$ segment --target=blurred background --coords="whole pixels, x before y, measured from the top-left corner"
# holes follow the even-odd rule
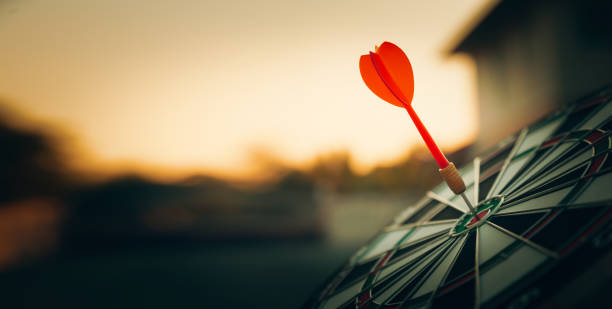
[[[123,307],[284,308],[299,307],[352,253],[402,210],[408,207],[440,181],[434,163],[405,112],[376,98],[360,80],[357,59],[383,41],[393,41],[407,53],[413,65],[416,85],[413,106],[450,159],[460,165],[485,148],[550,111],[610,82],[612,30],[606,15],[611,6],[604,1],[500,1],[482,0],[431,1],[149,1],[0,0],[0,288],[1,302],[12,307]]]

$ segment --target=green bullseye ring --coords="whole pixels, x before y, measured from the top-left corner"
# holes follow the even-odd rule
[[[450,232],[450,236],[457,236],[462,234],[486,222],[489,217],[497,211],[503,202],[504,198],[503,196],[495,196],[483,201],[477,205],[476,210],[476,214],[479,216],[477,221],[475,217],[471,212],[465,213],[457,220],[457,222]]]

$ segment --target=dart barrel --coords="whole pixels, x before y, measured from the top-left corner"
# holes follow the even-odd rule
[[[459,172],[455,166],[454,163],[450,162],[449,165],[442,169],[439,169],[440,174],[444,180],[455,194],[460,194],[466,190],[465,184]]]

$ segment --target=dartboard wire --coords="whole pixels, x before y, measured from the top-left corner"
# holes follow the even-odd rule
[[[575,247],[586,239],[586,237],[594,231],[600,228],[602,224],[609,220],[612,215],[612,210],[608,210],[608,211],[604,213],[602,212],[601,216],[597,219],[592,221],[589,227],[584,229],[580,235],[569,243],[565,245],[563,249],[561,249],[560,254],[562,256],[566,255],[567,253],[572,251]]]
[[[612,149],[609,149],[604,152],[599,153],[575,165],[575,166],[551,179],[535,187],[531,186],[507,195],[508,201],[512,201],[505,206],[515,205],[518,201],[513,201],[513,199],[533,191],[537,191],[538,189],[547,185],[569,174],[574,172],[578,169],[584,168],[584,172],[580,177],[573,179],[554,187],[560,189],[570,184],[573,184],[581,180],[592,177],[596,177],[609,171],[611,169],[601,169],[610,153],[612,153]],[[545,193],[556,191],[549,189],[524,196],[520,201],[521,202],[543,195],[539,193],[547,192]],[[600,163],[599,168],[596,172],[589,173],[593,161],[603,156],[604,157],[604,161]],[[553,171],[549,171],[544,175],[547,175]]]
[[[599,104],[607,101],[610,97],[606,95],[601,96],[591,100],[585,103],[584,102],[576,104],[570,105],[565,112],[566,113],[566,117],[565,121],[569,120],[573,114],[580,111],[593,105]],[[592,117],[598,113],[606,104],[604,103],[599,107],[594,109],[587,115],[582,119],[571,127],[566,130],[571,131],[582,126],[585,123]],[[553,133],[557,135],[565,132],[559,131],[566,123],[562,123],[556,130],[556,131]],[[586,98],[583,99],[578,101],[586,100]]]
[[[319,302],[335,294],[339,291],[336,290],[338,286],[355,267],[359,264],[364,264],[358,262],[367,252],[373,241],[379,238],[379,235],[374,235],[376,236],[371,237],[366,244],[359,248],[357,252],[352,255],[344,264],[334,278],[329,280],[329,285],[328,283],[319,297]]]
[[[524,166],[516,173],[516,175],[521,175],[527,172],[529,172],[536,168],[538,164],[547,158],[550,153],[555,150],[559,147],[565,142],[570,141],[574,141],[571,139],[567,139],[569,132],[558,138],[560,139],[544,154],[536,161],[532,163],[527,161]],[[534,175],[529,179],[519,182],[517,178],[510,180],[509,185],[500,192],[500,194],[507,194],[508,192],[512,192],[519,189],[524,185],[532,178],[538,175]],[[539,170],[546,170],[548,166],[556,162],[551,162],[539,168]],[[534,154],[538,152],[541,148],[544,143],[533,150]],[[563,156],[567,151],[571,151],[572,147],[565,152],[559,155],[559,157]],[[526,168],[525,166],[530,165]]]
[[[381,241],[381,234],[377,234],[366,243],[367,244],[361,247],[357,252],[351,259],[351,262],[355,264],[363,264],[363,262],[359,263],[364,256],[374,247]],[[366,259],[369,260],[371,259]]]
[[[431,221],[437,214],[447,208],[448,206],[444,204],[440,204],[437,206],[432,208],[432,210],[422,217],[422,221],[427,222]]]
[[[450,241],[439,255],[428,271],[428,272],[415,287],[411,292],[408,297],[407,297],[401,302],[399,306],[400,308],[408,302],[413,299],[414,294],[419,290],[426,281],[430,278],[433,273],[437,271],[441,264],[455,247],[459,241],[459,239],[452,238]],[[436,288],[430,293],[435,293]]]
[[[510,159],[508,165],[516,159],[523,157],[527,157],[525,162],[521,165],[516,173],[502,185],[499,183],[503,177],[500,178],[492,187],[492,192],[488,195],[499,194],[503,194],[509,186],[513,186],[514,181],[517,179],[517,176],[524,172],[531,164],[536,153],[541,149],[545,142],[549,141],[554,137],[560,136],[555,132],[567,118],[567,113],[559,111],[549,116],[544,120],[526,128],[528,135],[546,126],[556,122],[555,130],[546,136],[541,143],[524,150],[519,153],[518,150],[522,147],[523,141],[521,141],[521,145],[519,145],[516,151],[508,157]],[[561,135],[561,137],[565,137],[565,135]]]
[[[432,261],[427,262],[413,277],[418,276],[424,272],[426,272],[425,276],[419,280],[413,288],[403,300],[399,302],[400,306],[410,298],[421,286],[429,277],[439,263],[453,246],[455,240],[449,238],[432,250],[427,255],[423,255],[420,259],[422,261],[432,256]],[[400,288],[395,291],[386,299],[381,302],[389,305],[389,301],[393,299],[398,293],[402,292],[405,287],[414,281],[411,279],[403,284]],[[409,272],[421,265],[423,265],[423,261],[414,265],[409,269],[405,270],[405,272]],[[401,277],[392,282],[391,285],[392,285],[403,278]]]
[[[562,199],[560,203],[564,204],[568,204],[575,201],[593,182],[595,178],[594,174],[599,172],[605,163],[608,157],[609,151],[604,154],[600,154],[595,156],[581,176],[580,179],[568,194]]]
[[[417,276],[427,269],[427,267],[435,261],[423,262],[430,258],[434,258],[445,252],[448,247],[453,243],[454,239],[447,238],[434,247],[425,252],[414,260],[414,263],[409,263],[400,267],[385,277],[388,278],[398,274],[406,274],[421,267],[416,273],[415,276]],[[386,283],[386,288],[380,291],[376,298],[381,296],[401,280],[405,278],[405,275],[392,279],[390,282]],[[401,287],[391,292],[389,296],[380,303],[385,303],[393,299],[397,294],[401,292],[406,285],[412,283],[412,278],[410,280],[401,285]],[[370,286],[364,286],[359,294],[369,291],[375,286],[373,281]],[[379,281],[383,282],[384,280]]]
[[[518,184],[511,187],[503,191],[509,192],[508,196],[512,196],[524,192],[532,187],[534,183],[545,177],[551,173],[555,172],[555,166],[561,166],[581,155],[590,148],[592,153],[591,157],[575,165],[575,167],[593,159],[594,157],[604,153],[597,153],[595,147],[601,140],[608,138],[608,153],[612,145],[609,137],[612,136],[612,132],[609,132],[592,142],[582,139],[579,141],[584,141],[590,144],[578,150],[575,149],[581,145],[577,144],[559,156],[560,157],[569,152],[573,152],[573,154],[562,161],[555,160],[540,168],[544,173],[534,175]],[[593,132],[598,130],[593,130]]]
[[[322,293],[320,294],[318,298],[318,302],[321,302],[334,292],[338,285],[348,274],[352,269],[351,267],[344,266],[340,272],[326,285]]]
[[[513,148],[510,153],[506,158],[494,182],[486,196],[486,200],[487,199],[491,198],[493,193],[495,190],[499,182],[503,176],[511,160],[516,154],[516,153],[520,147],[524,140],[529,129],[525,128],[520,131],[521,132]]]
[[[416,244],[423,243],[413,248],[410,252],[410,255],[426,246],[432,242],[440,242],[439,245],[447,242],[450,237],[448,234],[449,230],[446,229],[439,232],[429,235],[423,237],[410,242],[404,244],[402,243],[405,238],[403,238],[391,249],[377,255],[366,260],[361,263],[362,264],[376,260],[378,262],[373,266],[371,270],[374,270],[377,265],[384,259],[386,258],[383,265],[380,266],[385,266],[396,263],[394,262],[388,263],[392,259],[396,257],[397,251],[402,249]]]
[[[517,132],[507,137],[498,143],[493,147],[487,151],[477,154],[485,163],[490,160],[494,158],[498,154],[506,150],[514,145],[518,139],[518,135],[520,135],[520,131]]]
[[[480,277],[479,264],[480,266],[479,259],[479,233],[479,228],[476,229],[475,250],[475,275],[474,273],[475,279],[475,302],[474,307],[475,309],[479,309],[480,307]]]
[[[410,230],[405,233],[400,239],[395,242],[393,246],[386,250],[376,255],[363,260],[362,260],[369,252],[372,248],[376,247],[377,244],[382,241],[381,235],[383,234],[379,234],[375,237],[375,241],[371,241],[368,245],[364,246],[367,248],[357,257],[356,261],[360,264],[363,264],[371,261],[376,259],[376,260],[400,246],[400,245],[407,237],[411,236],[415,229],[406,227],[398,230]]]
[[[557,143],[536,161],[530,164],[528,162],[515,174],[520,175],[531,170],[543,160],[545,160],[548,154],[560,147],[564,142],[576,140],[580,141],[594,131],[606,132],[598,128],[609,122],[612,118],[610,117],[601,123],[594,129],[575,130],[588,121],[588,118],[592,117],[598,113],[607,104],[602,104],[602,106],[595,110],[587,117],[579,123],[575,125],[567,131],[559,132],[558,129],[553,132],[552,137],[557,137]],[[509,192],[513,192],[528,184],[527,181],[520,182],[516,182],[516,176],[515,179],[511,180],[508,185],[499,192],[502,194]],[[550,162],[550,163],[540,168],[540,170],[547,170],[554,164],[561,164],[564,162]],[[567,112],[563,117],[565,117],[564,122],[568,120],[570,115],[576,107],[576,105],[569,110]],[[586,132],[581,137],[571,137],[571,135],[582,131]],[[532,150],[531,156],[541,149],[542,143],[541,145]],[[570,151],[574,150],[574,147],[569,149],[560,156]],[[564,126],[562,122],[559,126],[560,127]],[[531,179],[527,180],[531,183]],[[547,139],[550,140],[551,136]],[[603,139],[606,136],[602,136]],[[571,158],[564,161],[570,160]]]
[[[475,206],[476,205],[478,205],[480,201],[478,200],[479,192],[479,188],[480,170],[481,158],[479,157],[475,157],[473,162],[474,168],[474,194],[473,198]]]
[[[453,223],[457,221],[456,219],[444,219],[446,220],[428,221],[419,221],[421,222],[412,223],[404,225],[390,226],[383,229],[384,232],[389,232],[408,229],[413,228],[425,226],[434,225]]]
[[[386,227],[391,227],[403,225],[401,223],[406,221],[407,220],[412,217],[424,207],[425,207],[427,203],[430,200],[425,197],[424,197],[412,206],[410,206],[406,208],[398,215],[394,218],[392,223],[388,226]]]
[[[582,122],[575,126],[574,129],[577,128],[581,128],[585,125],[593,118],[603,110],[607,107],[608,104],[612,104],[608,101],[604,103],[598,102],[599,106],[598,106],[587,116],[582,120]],[[591,128],[584,128],[587,129],[593,129]],[[602,121],[603,124],[606,121]],[[600,126],[600,123],[596,124]]]
[[[500,231],[505,233],[510,236],[522,242],[536,250],[552,258],[556,259],[560,258],[558,254],[535,243],[530,240],[512,232],[500,226],[489,221],[486,221],[486,223]]]
[[[377,263],[373,266],[369,273],[361,277],[365,279],[360,291],[359,294],[370,291],[375,285],[375,283],[383,282],[387,278],[391,277],[397,274],[412,270],[420,264],[419,260],[425,259],[442,248],[448,246],[450,238],[448,237],[435,237],[431,240],[438,238],[440,239],[434,240],[439,243],[433,247],[426,250],[414,258],[412,262],[401,266],[397,269],[383,278],[379,278],[381,271],[385,268],[397,263],[401,262],[403,258],[399,260],[389,263],[390,259],[397,253],[398,248],[388,252],[380,258],[379,258]],[[413,254],[422,249],[428,244],[423,244],[423,246],[419,246],[410,251],[410,253],[402,256],[406,257]],[[388,287],[381,291],[385,291],[402,277],[398,277],[388,283]],[[355,282],[360,281],[356,279]]]
[[[588,222],[586,222],[584,228],[577,234],[582,234],[576,239],[571,239],[561,246],[562,249],[559,250],[558,256],[562,257],[582,239],[585,237],[585,231],[592,231],[603,222],[605,222],[612,214],[612,210],[603,206],[599,208],[600,213],[600,217],[593,219]],[[561,213],[569,209],[576,209],[574,208],[564,208],[562,209],[555,209],[551,210],[539,220],[531,228],[530,226],[531,231],[526,234],[524,238],[529,239],[535,234],[536,234],[557,218]],[[605,215],[601,215],[605,212]]]
[[[500,191],[500,194],[506,194],[511,191],[518,186],[524,183],[526,181],[518,181],[521,180],[518,176],[531,171],[535,169],[541,162],[547,159],[549,154],[551,153],[559,147],[565,142],[574,140],[568,138],[569,133],[551,138],[549,138],[541,144],[526,151],[526,152],[530,152],[529,154],[531,158],[519,169],[513,177],[508,183],[505,188]],[[545,153],[535,160],[532,159],[537,153],[547,146],[548,148]],[[546,168],[550,163],[538,168],[538,170],[542,170]],[[550,143],[552,140],[555,144],[549,147],[545,144]],[[567,152],[567,151],[559,155],[560,157]]]
[[[465,213],[470,210],[467,210],[463,209],[458,206],[454,203],[443,197],[437,194],[432,191],[428,191],[427,194],[428,197],[453,208],[454,208],[462,213]]]
[[[578,178],[571,179],[565,182],[541,191],[541,188],[547,185],[551,182],[553,182],[575,171],[577,169],[573,169],[555,178],[550,181],[528,191],[520,192],[519,193],[506,196],[507,203],[499,209],[505,209],[523,203],[532,199],[552,193],[563,189],[569,186],[573,185],[581,179]],[[580,169],[585,167],[579,166]]]
[[[444,283],[455,264],[459,255],[461,254],[469,233],[466,233],[460,236],[462,237],[454,244],[460,247],[450,264],[444,275],[440,281],[435,289],[433,290],[427,303],[427,307],[431,307],[432,304],[435,297],[437,293]]]
[[[540,191],[537,190],[568,175],[577,171],[577,170],[584,169],[585,172],[588,171],[589,163],[594,159],[591,157],[579,163],[558,175],[546,181],[535,186],[532,184],[531,186],[524,188],[520,191],[517,191],[507,195],[508,201],[510,201],[517,197],[518,197],[533,191],[539,191],[531,194],[530,194],[522,198],[521,201],[526,198],[531,199],[532,195],[537,195],[542,192],[549,192],[550,190]],[[567,182],[559,184],[558,186],[552,187],[561,189],[565,185],[573,183],[585,177],[582,174],[581,176],[567,181]],[[547,173],[542,176],[548,176],[552,171]],[[514,200],[512,203],[506,203],[509,204],[514,204]],[[538,180],[542,178],[540,176]]]
[[[344,269],[337,277],[334,281],[338,281],[339,282],[334,282],[334,286],[330,290],[330,291],[321,297],[321,301],[326,300],[350,288],[362,280],[365,280],[367,276],[371,270],[367,273],[351,280],[340,288],[338,288],[339,286],[353,270],[355,267]],[[374,268],[376,265],[375,263],[370,269]],[[380,258],[380,257],[376,259],[378,260]]]
[[[569,161],[581,153],[584,149],[590,146],[584,146],[584,148],[576,149],[580,147],[580,142],[585,142],[590,145],[598,144],[603,139],[608,138],[610,144],[610,140],[609,138],[612,132],[603,130],[599,128],[591,130],[569,131],[562,135],[558,135],[553,139],[556,140],[555,144],[548,149],[545,154],[541,155],[537,161],[529,164],[527,168],[524,167],[516,173],[520,175],[531,172],[536,172],[536,167],[539,170],[549,170],[555,166]],[[538,178],[539,174],[535,174],[520,182],[516,181],[516,178],[510,181],[510,185],[505,188],[502,193],[512,192],[520,189]],[[542,166],[537,166],[541,163],[546,160],[551,153],[568,142],[573,142],[574,144],[569,148],[557,156],[555,160],[549,162]],[[603,134],[593,141],[589,141],[587,138],[597,132]],[[560,162],[557,161],[568,153],[575,153],[574,155],[567,158]],[[534,153],[540,150],[544,144],[544,143],[534,151]],[[585,132],[580,135],[576,135],[580,132]],[[591,146],[593,150],[595,149]]]
[[[392,249],[399,247],[405,239],[411,236],[414,232],[416,227],[427,225],[431,225],[449,223],[455,222],[452,220],[441,220],[439,221],[428,222],[420,221],[412,224],[402,225],[394,225],[388,226],[382,229],[382,232],[389,232],[401,230],[405,230],[410,229],[407,233],[400,238],[393,246]],[[375,246],[375,244],[381,241],[380,233],[369,240],[367,244],[360,249],[354,256],[351,260],[359,261],[364,256],[369,252],[368,248]],[[432,236],[440,233],[434,233]],[[423,239],[429,236],[421,238]],[[370,260],[375,257],[371,257],[373,258],[367,260]]]
[[[424,237],[417,239],[411,241],[404,244],[399,245],[394,249],[398,250],[417,244],[424,241],[436,241],[441,240],[439,241],[445,242],[449,239],[451,238],[449,234],[450,228],[449,229],[445,229],[441,231],[431,235],[428,235]],[[418,248],[414,248],[414,250],[416,250],[421,247],[420,245]],[[428,244],[423,244],[423,245],[424,246]]]
[[[573,104],[569,109],[570,113],[571,112],[579,111],[585,108],[608,101],[612,97],[607,93],[609,89],[604,89],[596,93],[590,94],[577,100],[577,104]]]
[[[555,169],[547,171],[543,173],[533,180],[523,186],[518,190],[506,195],[509,201],[516,197],[521,196],[530,192],[536,191],[540,188],[546,186],[552,182],[556,181],[578,170],[587,168],[589,162],[594,158],[591,157],[581,162],[572,167],[570,167],[565,171],[547,180],[544,179],[554,173],[559,171]],[[569,180],[568,183],[572,181],[573,180]]]
[[[563,210],[572,209],[590,208],[601,207],[607,207],[612,206],[612,199],[593,202],[583,203],[572,203],[561,205],[556,205],[543,207],[539,207],[534,209],[523,210],[517,211],[512,211],[512,207],[506,208],[510,210],[503,213],[497,213],[492,217],[503,217],[508,216],[530,214],[541,213],[545,213],[551,210],[558,210],[565,209]]]
[[[337,283],[333,290],[333,291],[327,293],[319,298],[319,308],[324,305],[332,298],[348,289],[349,289],[362,280],[366,281],[367,274],[358,278],[357,278],[350,283],[340,289],[337,289],[337,286],[340,282]],[[351,300],[347,300],[340,306],[342,306],[349,302]],[[344,278],[343,277],[340,281],[344,280]],[[345,274],[344,276],[348,275],[349,274]]]
[[[541,208],[542,209],[558,210],[567,208],[596,207],[602,203],[609,203],[610,200],[603,200],[595,202],[583,203],[573,203],[574,199],[591,184],[594,179],[610,172],[612,169],[608,168],[608,169],[590,174],[581,176],[581,177],[547,189],[522,198],[522,199],[513,201],[500,209],[504,212],[496,215],[502,215],[511,214],[512,207],[520,205],[532,199],[551,194],[566,188],[572,188],[561,200],[557,205],[553,205]],[[525,210],[524,213],[533,212],[537,211]],[[517,214],[522,212],[516,211]],[[581,186],[578,188],[575,186]]]
[[[401,224],[414,216],[425,208],[426,208],[431,201],[431,198],[426,195],[417,202],[412,207],[408,207],[397,216],[394,219],[391,224],[386,227],[390,228],[404,226],[409,224]],[[415,223],[426,221],[425,218],[427,216],[431,216],[431,208],[425,216],[421,216]],[[433,208],[434,210],[437,206]]]

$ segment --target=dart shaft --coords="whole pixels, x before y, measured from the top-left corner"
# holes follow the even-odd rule
[[[415,125],[417,129],[435,160],[440,169],[446,168],[449,164],[449,162],[439,148],[418,116],[414,110],[411,105],[404,104],[404,106]]]
[[[463,199],[470,210],[476,219],[479,220],[479,218],[474,207],[473,207],[471,203],[465,194],[465,191],[460,194]]]

